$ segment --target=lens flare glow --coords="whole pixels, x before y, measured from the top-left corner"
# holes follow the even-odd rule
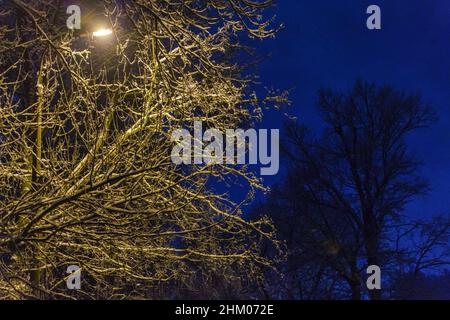
[[[96,37],[102,37],[107,36],[111,34],[112,34],[112,30],[108,28],[103,28],[98,30],[94,32],[93,31],[93,36]]]

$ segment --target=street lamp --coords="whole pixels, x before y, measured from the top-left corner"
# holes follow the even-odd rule
[[[109,36],[114,33],[113,26],[104,8],[97,3],[91,0],[82,0],[84,1],[82,9],[84,13],[82,17],[82,23],[84,31],[88,34],[90,38],[100,38]]]
[[[93,37],[104,37],[112,34],[112,32],[113,32],[111,28],[101,28],[93,32]]]

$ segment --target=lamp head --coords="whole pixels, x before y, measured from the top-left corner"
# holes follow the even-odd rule
[[[94,31],[93,32],[93,37],[105,37],[111,35],[113,31],[112,30],[111,28],[104,27],[100,27],[100,28]]]
[[[100,5],[95,2],[91,0],[85,0],[81,2],[82,18],[82,24],[83,32],[88,34],[94,38],[103,38],[113,34],[113,30],[110,19],[106,15],[104,9]]]

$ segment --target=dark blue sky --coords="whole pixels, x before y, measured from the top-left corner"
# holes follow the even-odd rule
[[[433,106],[440,119],[433,127],[421,131],[411,138],[411,148],[424,163],[422,174],[430,181],[432,190],[429,195],[415,201],[406,209],[416,216],[427,216],[438,213],[448,213],[450,208],[450,0],[444,0],[310,0],[278,0],[276,10],[277,20],[286,26],[275,39],[262,43],[258,49],[262,53],[272,53],[261,65],[259,72],[263,84],[283,89],[294,89],[289,97],[293,105],[286,111],[298,117],[300,121],[314,129],[320,130],[321,122],[313,106],[317,91],[322,86],[340,89],[349,89],[357,77],[383,84],[389,84],[398,89],[421,93],[425,101]],[[366,8],[372,4],[380,5],[382,12],[382,30],[369,31],[366,27]],[[264,128],[280,128],[283,118],[281,113],[270,112],[262,124]],[[278,177],[265,179],[270,184],[281,179]]]

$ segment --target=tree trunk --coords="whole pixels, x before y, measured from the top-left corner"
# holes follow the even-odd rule
[[[351,282],[350,284],[352,296],[352,300],[361,300],[361,290],[360,283],[355,281],[356,282]]]
[[[378,228],[378,224],[374,213],[371,205],[367,205],[365,208],[363,216],[364,216],[364,236],[367,261],[367,266],[375,265],[380,267],[378,253],[379,235]],[[372,300],[381,300],[381,290],[373,289],[369,291],[369,298]]]
[[[369,251],[368,254],[367,260],[368,266],[373,265],[379,266],[379,261],[376,252],[373,252],[373,249],[370,249],[370,253]],[[371,289],[373,290],[369,290],[369,296],[370,300],[380,300],[381,298],[381,290],[375,289]]]
[[[380,265],[378,255],[378,237],[374,234],[372,229],[368,234],[368,237],[366,237],[366,246],[367,262],[367,266],[375,265],[379,267],[380,267]],[[376,289],[373,289],[369,290],[369,296],[371,300],[380,300],[381,298],[381,290]]]

